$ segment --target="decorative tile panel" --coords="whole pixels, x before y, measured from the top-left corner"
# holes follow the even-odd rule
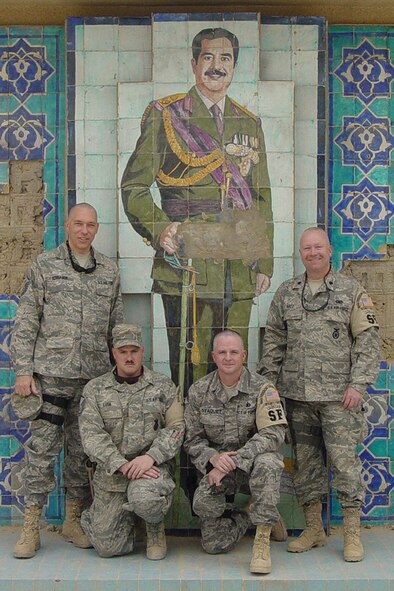
[[[23,514],[23,498],[18,477],[23,461],[23,445],[29,436],[28,424],[18,420],[8,405],[13,386],[14,378],[9,357],[10,334],[18,301],[17,291],[20,287],[28,258],[45,248],[52,248],[62,241],[64,233],[64,157],[65,99],[64,76],[65,55],[63,27],[1,27],[0,32],[0,161],[0,206],[4,214],[1,218],[3,237],[3,252],[8,237],[14,246],[8,259],[11,293],[0,295],[0,458],[1,465],[0,480],[0,509],[1,523],[19,521]],[[46,512],[49,519],[60,520],[62,515],[62,492],[58,489],[49,496]],[[31,224],[40,209],[40,224],[44,223],[44,244],[39,244],[37,226],[32,234],[25,228],[27,221]],[[41,170],[36,178],[39,183],[40,203],[28,199],[36,168]],[[19,234],[19,243],[12,242],[13,238],[12,232]],[[10,164],[14,167],[15,175],[10,177]],[[59,469],[56,475],[60,483]]]
[[[393,160],[394,132],[393,127],[394,27],[354,26],[330,26],[329,31],[329,150],[328,227],[334,251],[333,264],[339,270],[349,261],[357,259],[380,260],[385,256],[387,245],[394,244],[393,217],[394,211],[393,188]],[[394,518],[393,493],[394,486],[392,428],[394,411],[392,400],[393,366],[383,361],[377,384],[370,391],[364,408],[370,432],[359,450],[364,470],[364,481],[366,488],[366,499],[363,509],[363,520],[381,523]],[[341,513],[335,494],[331,498],[331,517],[334,522],[341,519]]]

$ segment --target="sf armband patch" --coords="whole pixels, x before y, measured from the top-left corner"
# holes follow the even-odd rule
[[[266,427],[276,425],[287,425],[287,422],[284,410],[281,403],[278,391],[273,387],[263,387],[260,392],[258,398],[258,402],[256,412],[256,425],[259,430]]]
[[[356,336],[362,332],[371,328],[372,327],[379,327],[375,312],[374,305],[371,298],[364,291],[358,296],[351,319],[351,328],[353,336]]]

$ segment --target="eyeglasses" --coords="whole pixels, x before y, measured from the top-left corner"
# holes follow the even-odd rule
[[[321,306],[317,307],[310,307],[305,298],[305,289],[307,281],[307,275],[305,272],[305,277],[301,295],[301,304],[303,309],[308,312],[317,312],[325,309],[328,305],[330,297],[330,291],[327,285],[326,278],[329,272],[324,276],[323,280],[325,288],[325,300]]]
[[[91,247],[90,251],[90,255],[92,262],[93,263],[91,267],[86,268],[81,266],[76,260],[70,248],[68,241],[66,243],[68,251],[71,264],[74,270],[79,273],[84,272],[85,274],[89,274],[94,272],[96,268],[97,265],[96,260],[93,253],[93,249]]]

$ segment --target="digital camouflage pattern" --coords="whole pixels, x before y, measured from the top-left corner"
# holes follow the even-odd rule
[[[378,326],[374,312],[372,301],[355,279],[330,271],[326,278],[326,288],[323,282],[313,296],[304,274],[283,283],[274,295],[268,315],[263,346],[263,357],[259,371],[276,385],[280,393],[286,400],[286,408],[296,460],[294,483],[298,499],[302,505],[320,501],[322,494],[327,493],[327,474],[322,455],[323,440],[325,445],[334,477],[333,483],[337,490],[342,507],[359,507],[365,498],[361,475],[361,464],[355,450],[366,435],[366,424],[362,409],[350,410],[343,407],[342,400],[348,385],[364,394],[368,385],[374,383],[379,369],[379,343]],[[304,288],[304,308],[301,302]]]
[[[112,327],[123,320],[123,310],[120,289],[120,281],[117,267],[106,257],[95,250],[96,269],[91,273],[77,272],[72,267],[65,242],[55,249],[42,253],[30,267],[23,285],[11,340],[10,353],[16,375],[33,376],[43,396],[47,395],[59,398],[59,405],[44,401],[41,412],[57,417],[64,417],[64,433],[62,426],[40,418],[32,421],[30,438],[25,445],[26,456],[22,476],[26,505],[45,505],[47,495],[55,486],[53,471],[54,464],[65,440],[64,482],[68,498],[86,498],[90,494],[85,465],[86,457],[83,451],[78,428],[78,415],[80,398],[84,386],[90,378],[100,375],[111,367],[109,352]],[[38,401],[32,394],[18,402],[20,408],[26,400],[26,411]]]
[[[277,386],[281,396],[302,401],[341,401],[346,388],[349,385],[364,394],[368,385],[374,383],[378,373],[380,356],[378,326],[371,301],[358,282],[351,277],[330,271],[326,279],[327,292],[323,284],[313,296],[307,283],[305,287],[305,299],[308,307],[318,308],[325,304],[329,295],[328,304],[324,309],[314,312],[305,311],[302,306],[301,297],[305,279],[304,274],[283,283],[274,296],[269,310],[263,345],[263,356],[259,372]]]
[[[120,289],[120,279],[116,265],[108,258],[94,250],[97,266],[93,273],[79,273],[72,268],[65,242],[58,247],[39,255],[29,270],[23,285],[11,340],[10,353],[16,375],[33,375],[33,373],[49,376],[90,379],[110,370],[109,346],[113,327],[124,320]]]
[[[239,381],[236,395],[228,399],[216,371],[199,380],[190,388],[185,410],[186,435],[184,445],[186,451],[199,472],[201,480],[194,496],[193,509],[201,519],[202,543],[205,551],[213,553],[229,551],[242,536],[249,524],[274,524],[279,518],[277,507],[281,474],[283,469],[282,455],[277,451],[284,439],[286,422],[276,389],[262,377],[244,368]],[[226,476],[219,487],[209,485],[208,473],[211,467],[209,460],[215,453],[234,450],[238,454],[232,458],[238,468]],[[226,497],[241,491],[253,495],[248,516],[227,508]]]
[[[327,470],[325,466],[321,441],[323,436],[322,425],[324,425],[324,445],[329,458],[333,474],[332,486],[338,490],[338,497],[342,507],[360,507],[364,501],[365,491],[360,460],[354,450],[358,444],[362,442],[367,434],[367,426],[362,409],[345,410],[340,402],[330,402],[326,403],[318,402],[305,403],[286,399],[286,406],[287,415],[289,422],[296,464],[296,470],[294,476],[294,484],[298,499],[301,505],[309,504],[321,499],[328,491]]]
[[[82,516],[82,526],[98,552],[106,556],[128,552],[132,549],[133,517],[123,518],[126,513],[138,515],[151,524],[162,521],[171,504],[174,482],[172,472],[174,458],[182,444],[184,432],[183,403],[175,386],[168,377],[150,370],[144,366],[142,375],[135,384],[119,383],[112,371],[89,382],[84,390],[81,403],[80,428],[84,449],[91,460],[97,463],[93,484],[95,492],[94,504]],[[156,479],[146,479],[130,480],[117,470],[126,462],[147,453],[152,457],[160,470],[160,477]]]
[[[42,507],[46,502],[47,496],[55,487],[54,466],[57,458],[63,447],[64,439],[67,443],[67,452],[64,459],[63,480],[67,493],[68,498],[77,498],[86,499],[89,494],[89,486],[86,469],[86,457],[83,451],[78,425],[79,406],[83,388],[88,381],[81,379],[75,379],[59,378],[34,374],[35,381],[43,395],[48,394],[59,397],[67,401],[67,408],[62,408],[44,401],[42,408],[43,412],[66,418],[63,427],[42,419],[36,419],[31,422],[31,436],[24,445],[25,453],[21,475],[26,506],[35,505]]]

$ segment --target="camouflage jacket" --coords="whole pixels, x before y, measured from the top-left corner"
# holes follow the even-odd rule
[[[305,278],[304,274],[283,283],[276,292],[269,310],[263,346],[263,357],[258,371],[277,386],[282,396],[301,401],[341,401],[348,385],[364,393],[368,384],[374,383],[379,369],[379,342],[378,327],[371,300],[360,285],[354,278],[330,271],[326,279],[327,291],[323,284],[312,297],[308,284],[305,285],[304,296],[307,308],[318,308],[328,302],[323,309],[313,312],[304,310],[301,302]],[[358,316],[357,322],[352,321],[356,311]]]
[[[239,381],[237,394],[227,401],[217,371],[211,373],[197,381],[189,390],[185,411],[186,433],[184,447],[197,469],[203,474],[209,471],[207,466],[210,458],[218,452],[237,451],[237,455],[232,458],[239,469],[249,472],[257,454],[276,451],[284,440],[286,422],[277,391],[265,378],[244,368]]]
[[[112,371],[91,381],[85,386],[81,401],[81,411],[79,421],[82,443],[85,451],[92,461],[97,462],[97,467],[94,479],[95,485],[108,490],[125,491],[128,480],[118,470],[123,464],[140,455],[147,453],[154,459],[156,465],[170,461],[181,447],[184,433],[183,403],[179,398],[178,390],[168,377],[150,370],[144,366],[143,374],[136,384],[118,383]]]
[[[71,265],[66,245],[64,242],[59,247],[41,254],[31,266],[24,281],[18,309],[13,330],[10,351],[16,375],[30,375],[34,372],[49,376],[91,379],[111,369],[109,353],[113,325],[123,322],[123,309],[120,288],[120,279],[116,265],[107,257],[96,251],[94,253],[97,265],[93,273],[88,274],[75,271]]]

